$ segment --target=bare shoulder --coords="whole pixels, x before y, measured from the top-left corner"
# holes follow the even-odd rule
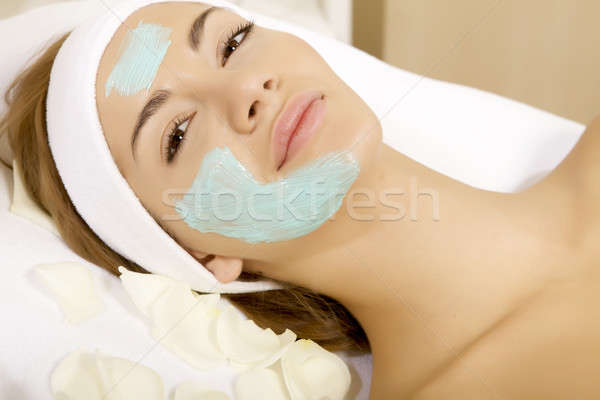
[[[600,369],[600,290],[600,280],[595,276],[588,276],[566,282],[557,282],[550,285],[530,302],[478,342],[414,398],[419,400],[434,399],[547,399],[600,399],[600,385],[597,380]]]
[[[589,129],[594,130],[598,132],[600,132],[600,114],[598,114],[595,118],[594,117],[588,125],[587,124],[586,130]]]
[[[600,115],[590,123],[573,149],[553,173],[552,184],[569,191],[577,198],[574,216],[579,222],[581,243],[564,264],[566,280],[551,282],[528,302],[476,340],[463,354],[441,371],[413,398],[417,400],[450,399],[512,399],[600,399],[600,384],[598,378],[600,367],[600,245],[600,152]]]
[[[600,182],[596,179],[600,178],[600,157],[598,157],[600,150],[600,115],[597,115],[586,127],[584,132],[572,150],[557,168],[557,170],[565,170],[568,174],[577,176],[582,179],[582,184],[589,185],[593,182]]]
[[[600,166],[600,114],[586,126],[584,132],[572,150],[547,178],[549,180],[571,193],[573,200],[571,207],[575,210],[573,217],[577,222],[578,239],[581,243],[582,252],[587,253],[594,257],[596,261],[600,259],[600,216]]]

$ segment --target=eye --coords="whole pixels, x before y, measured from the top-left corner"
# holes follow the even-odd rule
[[[169,129],[165,143],[163,147],[163,157],[168,163],[172,162],[178,151],[180,146],[183,141],[189,125],[195,114],[194,112],[193,114],[188,116],[181,119],[176,119],[173,123]]]
[[[220,51],[222,60],[221,61],[222,67],[226,64],[228,59],[247,38],[253,31],[255,25],[253,21],[249,21],[233,29],[228,36],[226,41],[221,44],[221,51]]]

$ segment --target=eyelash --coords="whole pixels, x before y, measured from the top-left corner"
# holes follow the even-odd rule
[[[219,53],[221,57],[221,65],[225,66],[226,63],[231,54],[236,51],[246,40],[253,32],[255,25],[254,21],[250,20],[252,21],[245,22],[232,29],[227,37],[226,41],[221,41],[219,48]],[[244,38],[239,42],[235,41],[237,43],[235,46],[231,46],[231,44],[235,37],[245,32]],[[225,53],[229,47],[235,47],[228,56]]]
[[[175,119],[170,127],[166,143],[163,149],[163,156],[170,164],[178,152],[179,147],[185,139],[185,135],[195,114],[194,114]],[[219,47],[219,53],[221,57],[221,63],[223,67],[231,55],[241,46],[254,30],[255,24],[252,20],[241,24],[231,30],[225,41],[221,41]],[[175,149],[171,152],[171,146],[172,146],[178,130],[179,126],[186,122],[187,120],[188,124],[181,137]],[[236,46],[230,46],[235,37],[245,32],[245,34],[241,42],[236,42]],[[226,56],[226,52],[229,47],[234,47],[230,54]]]
[[[183,116],[177,118],[172,122],[168,132],[167,137],[166,143],[163,147],[163,156],[167,163],[171,163],[176,155],[178,149],[181,144],[185,139],[186,133],[196,113],[195,111],[194,113]],[[182,135],[176,135],[179,127],[187,121],[187,125]],[[177,136],[181,136],[176,148],[171,152],[171,146],[173,145],[174,139]]]

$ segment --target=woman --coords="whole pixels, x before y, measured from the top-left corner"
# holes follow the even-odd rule
[[[543,181],[515,195],[478,190],[436,173],[381,143],[381,127],[370,109],[305,42],[291,35],[254,26],[232,12],[199,3],[159,3],[142,7],[127,17],[102,54],[96,82],[96,102],[104,136],[119,170],[150,214],[185,249],[208,268],[221,283],[264,276],[287,285],[284,289],[258,293],[224,294],[260,325],[279,331],[289,327],[301,337],[311,338],[330,350],[355,349],[373,351],[372,399],[597,398],[600,389],[594,382],[600,362],[592,350],[598,348],[599,316],[592,305],[600,299],[595,268],[598,213],[593,206],[598,198],[599,168],[593,154],[598,150],[598,121],[591,124],[569,156]],[[260,183],[279,182],[328,153],[350,149],[361,169],[335,214],[310,232],[285,240],[256,240],[203,229],[175,213],[173,202],[165,201],[164,192],[192,187],[210,151],[226,147]],[[48,146],[44,104],[52,64],[64,37],[16,80],[11,89],[11,109],[2,124],[9,129],[12,147],[31,194],[54,218],[67,244],[83,257],[115,273],[118,266],[144,271],[104,243],[76,212],[62,183]],[[149,22],[168,29],[170,43],[147,91],[135,91],[115,79],[128,32]],[[276,140],[281,113],[297,98],[315,95],[321,109],[308,128],[306,139],[282,150]],[[160,89],[152,104],[154,115],[141,124],[139,115],[155,89]],[[130,135],[139,127],[135,142]]]

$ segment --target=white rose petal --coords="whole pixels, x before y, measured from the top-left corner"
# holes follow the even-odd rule
[[[230,400],[227,394],[220,391],[217,391],[206,388],[205,386],[199,383],[193,381],[189,381],[182,384],[178,386],[175,390],[174,395],[172,400]]]
[[[78,350],[71,353],[61,361],[52,373],[50,380],[52,392],[56,399],[65,400],[122,400],[129,399],[162,400],[164,396],[164,390],[162,381],[159,375],[149,368],[125,359],[103,355],[99,353],[95,354]]]
[[[193,292],[188,284],[159,275],[135,273],[130,271],[123,267],[119,267],[121,280],[127,292],[140,311],[149,317],[152,325],[151,332],[153,337],[169,350],[196,368],[204,370],[226,365],[226,359],[218,347],[216,335],[216,323],[220,310],[218,306],[220,297],[218,293],[201,295]]]
[[[282,375],[269,368],[259,368],[251,370],[239,375],[236,380],[234,386],[234,391],[236,400],[254,400],[258,399],[265,400],[290,400]]]
[[[227,360],[219,348],[216,333],[217,320],[220,310],[217,306],[219,294],[198,295],[193,293],[187,284],[176,283],[155,301],[151,308],[152,332],[153,337],[158,340],[167,348],[196,368],[205,370],[226,365]]]
[[[138,309],[146,316],[150,316],[150,306],[173,284],[173,280],[159,275],[132,272],[121,266],[118,269],[121,274],[120,278],[124,288]]]
[[[292,330],[286,329],[287,330],[278,336],[281,346],[277,351],[269,355],[262,360],[256,363],[246,364],[248,363],[241,363],[234,361],[230,360],[231,366],[238,372],[242,372],[246,371],[250,369],[265,368],[269,367],[280,359],[282,355],[292,343],[296,340],[297,336]]]
[[[53,371],[50,379],[52,392],[56,399],[72,400],[80,398],[85,398],[89,400],[100,400],[103,395],[101,388],[99,387],[102,380],[98,371],[94,356],[80,351],[75,351],[63,359]]]
[[[66,263],[48,264],[40,264],[35,267],[35,271],[39,277],[53,294],[57,302],[65,315],[66,319],[69,323],[76,324],[89,319],[101,313],[104,309],[104,305],[97,294],[94,286],[91,272],[84,266],[75,262],[64,262]]]
[[[348,391],[351,380],[349,369],[342,359],[335,354],[327,351],[316,343],[310,340],[301,339],[292,344],[281,357],[281,364],[286,385],[293,400],[317,400],[325,398],[332,400],[342,400]]]
[[[275,362],[281,355],[287,346],[296,340],[296,335],[288,329],[280,335],[276,335],[270,328],[264,329],[257,326],[255,322],[241,316],[233,306],[227,305],[220,315],[217,324],[217,336],[219,345],[224,354],[228,357],[233,365],[241,369],[245,367],[266,367]]]

